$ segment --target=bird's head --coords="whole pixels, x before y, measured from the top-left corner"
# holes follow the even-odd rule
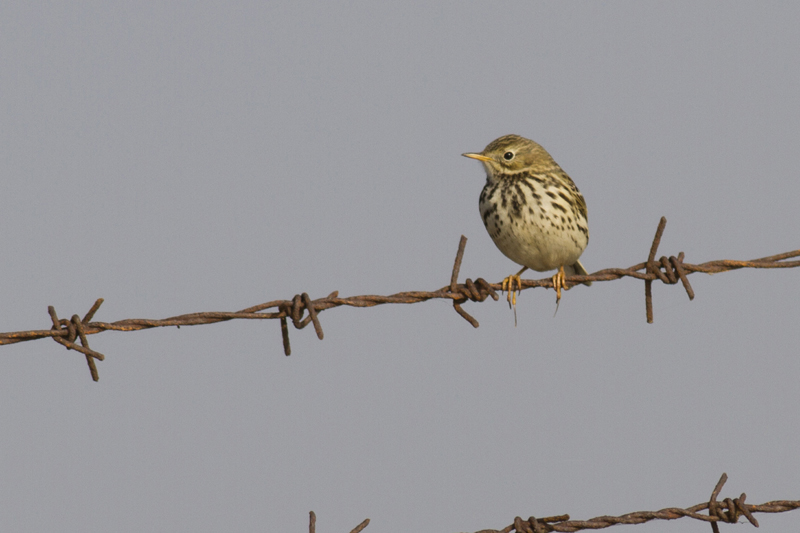
[[[520,136],[511,134],[503,136],[493,141],[481,153],[464,153],[463,156],[481,161],[485,168],[489,177],[493,178],[500,174],[514,174],[525,171],[546,171],[552,169],[555,163],[547,151],[535,142]]]

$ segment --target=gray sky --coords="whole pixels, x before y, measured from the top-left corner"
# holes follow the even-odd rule
[[[787,2],[501,2],[293,2],[214,3],[4,2],[0,10],[0,147],[1,331],[49,328],[48,304],[63,317],[85,313],[98,296],[106,299],[95,319],[158,318],[198,311],[231,311],[306,291],[315,299],[338,289],[343,296],[437,289],[447,283],[460,234],[469,238],[461,276],[497,281],[518,269],[492,243],[478,215],[478,196],[485,178],[479,164],[461,157],[506,133],[519,133],[542,144],[578,184],[588,203],[591,240],[581,260],[590,272],[644,261],[660,216],[669,218],[659,255],[686,252],[686,262],[756,258],[798,248],[800,104],[800,3]],[[82,356],[47,340],[0,347],[0,515],[5,531],[306,531],[309,509],[317,512],[320,532],[348,531],[368,516],[372,532],[469,531],[506,526],[515,516],[570,514],[574,519],[695,504],[707,499],[722,471],[730,476],[722,497],[748,496],[748,503],[800,498],[800,327],[800,269],[691,276],[697,298],[689,303],[683,288],[655,285],[655,324],[645,324],[642,283],[629,279],[570,290],[553,319],[555,294],[542,289],[524,291],[518,302],[519,328],[504,301],[464,305],[482,324],[476,331],[443,302],[327,311],[320,316],[326,337],[321,343],[310,329],[291,331],[293,356],[284,357],[276,320],[91,336],[90,346],[107,355],[93,384]],[[795,530],[800,514],[758,515],[763,531]],[[636,526],[636,531],[707,531],[708,525],[684,521]]]

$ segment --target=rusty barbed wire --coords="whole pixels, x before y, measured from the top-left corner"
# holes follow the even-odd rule
[[[483,302],[489,297],[497,300],[501,284],[488,282],[481,277],[473,281],[468,278],[462,285],[457,282],[467,240],[462,234],[459,244],[449,284],[435,291],[413,291],[397,293],[389,296],[367,295],[339,298],[337,290],[322,298],[312,300],[307,293],[295,295],[291,300],[275,300],[234,312],[199,312],[162,319],[127,319],[111,323],[90,321],[104,300],[99,298],[82,320],[75,314],[70,320],[59,319],[53,307],[47,308],[53,324],[49,330],[35,330],[0,333],[0,346],[44,338],[50,338],[69,349],[83,353],[86,357],[93,380],[98,380],[95,360],[103,361],[104,355],[89,348],[87,336],[105,331],[134,331],[159,327],[186,326],[216,323],[237,319],[279,319],[285,356],[291,354],[288,320],[299,330],[312,323],[319,340],[324,336],[318,313],[338,306],[369,307],[385,304],[411,304],[436,299],[451,300],[455,311],[477,329],[479,322],[461,307],[466,301]],[[687,276],[695,272],[716,273],[745,268],[792,268],[800,266],[800,261],[785,261],[800,256],[800,249],[749,261],[722,260],[712,261],[697,265],[684,262],[684,253],[655,260],[667,219],[662,217],[660,221],[646,261],[627,268],[609,268],[584,276],[568,276],[566,280],[569,287],[587,281],[609,281],[627,277],[644,280],[646,317],[648,323],[653,323],[652,283],[657,280],[670,285],[681,283],[691,301],[695,296]],[[537,287],[553,288],[553,281],[550,277],[537,280],[522,280],[521,290]],[[273,308],[274,312],[263,312]]]
[[[570,520],[569,515],[565,515],[543,518],[530,517],[526,520],[515,516],[514,523],[499,530],[484,529],[475,533],[510,533],[514,531],[520,533],[574,532],[586,529],[600,529],[619,524],[639,524],[654,520],[671,520],[687,517],[711,523],[712,533],[719,533],[719,522],[735,524],[742,515],[755,527],[760,527],[752,513],[780,513],[800,508],[800,501],[785,500],[768,502],[760,505],[745,504],[746,494],[742,493],[738,499],[726,498],[722,501],[716,501],[727,478],[727,474],[723,473],[712,493],[709,501],[684,509],[680,508],[668,508],[653,512],[647,511],[629,513],[621,516],[603,516],[584,521]],[[703,510],[708,510],[708,514],[699,514]]]
[[[709,501],[687,508],[666,508],[655,512],[648,511],[634,512],[619,516],[602,516],[583,521],[573,520],[566,514],[541,518],[530,517],[526,519],[516,516],[513,523],[502,529],[484,529],[475,533],[528,533],[573,532],[589,529],[601,529],[620,524],[640,524],[654,520],[673,520],[686,517],[711,523],[712,533],[719,533],[719,522],[736,524],[742,515],[756,528],[760,525],[752,513],[776,513],[785,512],[800,508],[800,501],[785,500],[768,502],[760,505],[745,504],[746,494],[742,493],[740,497],[734,499],[726,498],[722,501],[716,501],[727,478],[727,474],[723,473],[712,493]],[[315,533],[316,514],[310,511],[309,533]],[[366,519],[350,532],[361,533],[371,520]],[[708,514],[699,514],[703,510],[708,510]]]

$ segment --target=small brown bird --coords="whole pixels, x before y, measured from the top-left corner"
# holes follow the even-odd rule
[[[493,241],[503,254],[524,267],[516,274],[503,279],[503,290],[508,290],[509,304],[516,303],[516,293],[521,287],[520,275],[528,268],[540,272],[558,269],[553,281],[559,303],[562,289],[566,290],[564,275],[589,275],[578,259],[588,244],[589,236],[586,202],[575,184],[544,148],[535,142],[517,135],[507,135],[492,141],[481,153],[466,153],[462,155],[482,162],[487,174],[487,180],[480,196],[479,208],[484,224]]]

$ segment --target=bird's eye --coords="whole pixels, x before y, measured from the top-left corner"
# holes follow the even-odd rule
[[[503,155],[503,156],[505,160],[509,161],[514,158],[514,153],[509,151]]]

